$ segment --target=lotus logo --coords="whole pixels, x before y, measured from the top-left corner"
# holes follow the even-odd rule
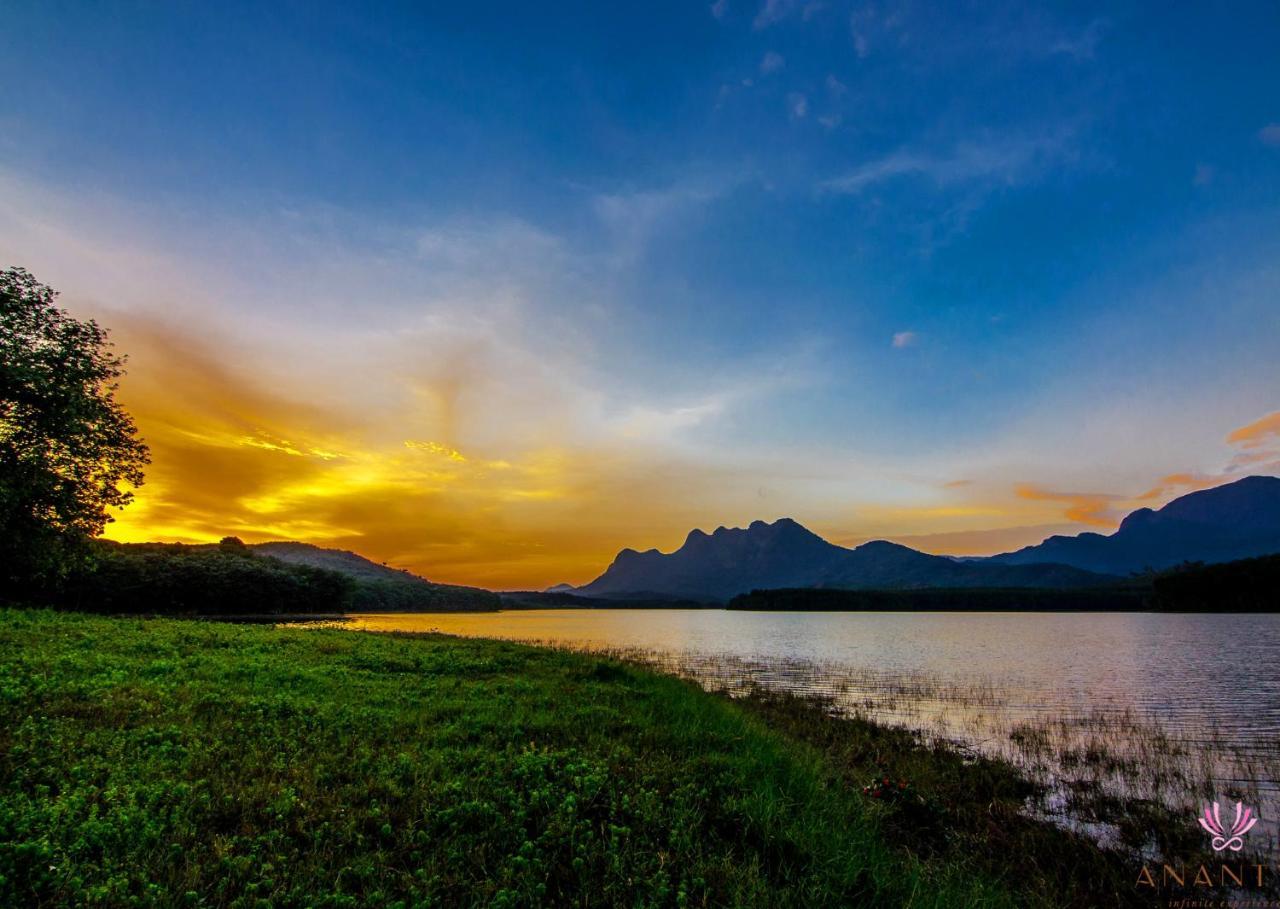
[[[1234,820],[1228,829],[1221,820],[1219,803],[1215,801],[1212,805],[1204,808],[1203,817],[1199,818],[1199,823],[1212,837],[1211,845],[1214,851],[1219,852],[1229,849],[1238,852],[1243,848],[1243,837],[1259,820],[1254,816],[1251,808],[1244,807],[1241,802],[1236,803]]]

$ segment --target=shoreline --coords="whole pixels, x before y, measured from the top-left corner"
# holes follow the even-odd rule
[[[367,867],[362,894],[432,894],[460,905],[492,901],[509,890],[513,906],[590,893],[607,905],[639,886],[658,905],[704,900],[727,905],[817,905],[875,900],[887,906],[934,895],[915,905],[1150,905],[1134,885],[1141,855],[1131,847],[1110,849],[1023,811],[1036,786],[1006,764],[865,720],[837,717],[818,699],[760,691],[733,698],[626,661],[488,639],[429,634],[352,635],[326,630],[8,610],[0,612],[0,651],[7,688],[0,706],[9,734],[1,797],[18,824],[0,839],[0,887],[15,886],[20,869],[3,858],[42,842],[58,875],[25,884],[64,895],[120,875],[135,889],[174,873],[152,841],[180,843],[187,858],[181,892],[267,892],[279,899],[332,890],[343,867]],[[1203,846],[1183,817],[1163,817],[1148,805],[1141,837],[1162,839],[1164,853],[1191,861]],[[124,817],[153,817],[154,834],[119,832],[87,858],[84,824],[126,824]],[[218,862],[215,841],[239,855],[273,841],[277,857],[228,867]],[[468,805],[506,805],[477,829],[456,827]],[[315,865],[313,831],[334,828],[322,848],[347,858]],[[628,837],[623,878],[610,872],[611,838]],[[585,773],[613,794],[604,800],[574,788]],[[478,849],[491,866],[482,879],[461,871]],[[76,792],[98,806],[92,814],[65,813]],[[706,858],[748,864],[721,878]],[[56,804],[29,787],[36,778],[60,792]],[[399,858],[363,866],[371,848]],[[527,817],[514,841],[506,817]],[[664,878],[648,861],[665,851]],[[434,868],[426,883],[407,869]],[[676,823],[673,804],[691,812]],[[581,818],[585,797],[595,814]]]

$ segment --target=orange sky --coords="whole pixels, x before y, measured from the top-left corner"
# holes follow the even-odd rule
[[[121,393],[152,450],[152,463],[135,501],[109,527],[107,537],[120,540],[214,541],[230,533],[251,542],[288,538],[346,548],[441,581],[504,588],[542,587],[561,581],[581,583],[598,574],[621,547],[674,549],[690,529],[792,515],[835,542],[848,545],[886,536],[934,553],[981,554],[1034,543],[1050,533],[1111,528],[1128,510],[1232,478],[1188,473],[1167,476],[1130,494],[1057,491],[1030,484],[940,478],[912,483],[914,502],[833,503],[799,488],[786,504],[759,493],[770,464],[712,463],[619,434],[587,443],[563,426],[563,435],[489,434],[476,430],[467,408],[519,408],[496,391],[487,403],[470,397],[468,383],[486,386],[479,374],[447,371],[400,377],[402,396],[362,407],[343,396],[342,383],[318,379],[301,394],[298,383],[261,377],[209,336],[183,332],[163,320],[136,317],[110,313],[117,345],[130,353],[130,371]],[[1274,414],[1231,433],[1242,464],[1270,457],[1279,432]],[[558,406],[552,399],[545,408],[552,423]]]
[[[120,393],[153,451],[146,483],[106,534],[117,540],[213,541],[230,534],[251,542],[287,538],[349,549],[436,580],[506,589],[588,582],[624,547],[675,549],[690,531],[791,517],[841,546],[883,537],[938,553],[985,554],[1034,543],[1053,533],[1107,530],[1130,510],[1250,473],[1280,473],[1280,417],[1267,382],[1242,383],[1213,360],[1211,372],[1179,369],[1176,382],[1081,380],[1075,363],[1070,382],[1031,386],[1017,401],[954,413],[964,388],[939,388],[923,414],[892,393],[920,365],[876,358],[876,344],[894,356],[923,353],[924,341],[900,349],[871,335],[855,350],[806,331],[773,340],[760,352],[708,357],[697,347],[675,354],[676,329],[624,314],[609,287],[632,262],[625,245],[588,256],[563,237],[513,220],[430,220],[406,235],[328,208],[213,219],[98,193],[64,192],[0,170],[0,249],[58,291],[72,315],[98,317],[131,362]],[[830,378],[857,360],[860,377]]]

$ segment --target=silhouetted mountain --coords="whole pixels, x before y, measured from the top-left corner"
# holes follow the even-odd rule
[[[348,551],[323,548],[300,542],[269,542],[249,546],[256,553],[285,562],[330,570],[353,578],[357,583],[351,608],[355,611],[479,611],[500,609],[500,600],[497,594],[482,589],[452,585],[436,584],[406,570],[390,568]]]
[[[712,535],[693,529],[679,549],[667,555],[655,549],[642,552],[624,548],[602,576],[576,591],[587,596],[654,594],[722,600],[754,588],[808,586],[834,569],[849,551],[827,542],[788,518],[769,524],[757,520],[746,529],[719,527]]]
[[[745,529],[718,528],[712,535],[694,529],[680,548],[672,553],[623,549],[603,575],[576,591],[579,595],[601,597],[666,595],[699,599],[723,600],[758,589],[810,587],[862,588],[979,587],[1070,587],[1104,583],[1111,579],[1060,565],[1001,565],[962,561],[922,553],[900,545],[877,540],[851,550],[829,543],[786,517],[770,525],[758,520]]]
[[[1216,563],[1280,552],[1280,479],[1254,475],[1226,485],[1187,494],[1156,510],[1142,508],[1128,515],[1114,534],[1083,533],[1075,536],[1052,536],[1040,544],[983,560],[989,564],[1019,565],[1053,562],[1097,572],[1125,575],[1150,568],[1159,570],[1187,562]]]

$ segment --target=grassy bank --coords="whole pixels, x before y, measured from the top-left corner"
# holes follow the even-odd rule
[[[0,905],[380,906],[454,905],[825,905],[997,906],[1114,904],[1130,894],[1123,866],[1067,833],[1015,819],[1020,784],[997,768],[915,748],[909,737],[831,720],[805,702],[760,698],[735,703],[680,681],[612,661],[503,643],[432,636],[415,638],[0,610]],[[912,777],[864,794],[862,783],[909,770]],[[1087,861],[1090,874],[1073,879],[1072,861]]]

